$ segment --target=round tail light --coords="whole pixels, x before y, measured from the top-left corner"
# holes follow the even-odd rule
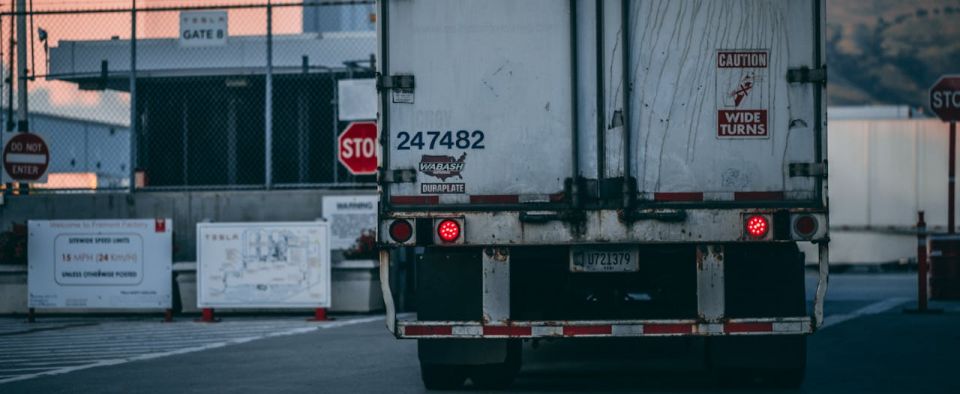
[[[461,230],[460,225],[457,221],[448,219],[440,222],[437,228],[437,233],[440,239],[444,242],[450,243],[456,241],[460,236]]]
[[[768,233],[769,229],[769,225],[768,221],[765,217],[761,216],[750,216],[745,223],[745,227],[747,234],[754,238],[762,238]]]
[[[390,235],[393,240],[399,243],[403,243],[407,241],[411,238],[413,233],[413,229],[412,225],[409,221],[405,220],[396,220],[390,225],[389,230]]]
[[[810,215],[804,215],[797,218],[794,222],[794,230],[796,234],[802,237],[807,238],[811,237],[817,232],[818,228],[818,223],[815,217]]]

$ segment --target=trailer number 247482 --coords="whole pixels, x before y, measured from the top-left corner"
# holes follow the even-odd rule
[[[477,130],[472,132],[465,130],[455,131],[449,131],[444,132],[436,131],[432,131],[409,133],[403,130],[397,134],[397,140],[399,141],[398,150],[414,150],[435,149],[442,147],[449,149],[485,149],[484,142],[485,135],[483,131]]]

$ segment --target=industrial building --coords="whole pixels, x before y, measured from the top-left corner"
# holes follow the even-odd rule
[[[50,149],[50,163],[48,169],[48,181],[43,184],[34,184],[33,188],[72,189],[112,189],[128,187],[129,177],[129,128],[127,124],[117,124],[31,111],[27,117],[32,131],[45,139]],[[5,141],[14,132],[4,132]]]
[[[184,46],[176,37],[137,39],[136,95],[137,119],[136,168],[146,175],[148,186],[160,188],[209,187],[258,187],[265,184],[265,107],[268,39],[263,36],[231,36],[221,44],[195,47]],[[373,74],[375,35],[368,5],[333,7],[303,7],[303,34],[272,36],[273,103],[271,185],[292,187],[372,182],[374,177],[352,177],[336,162],[336,138],[346,124],[339,121],[336,111],[337,81],[344,79],[372,78]],[[131,44],[129,40],[113,39],[90,41],[59,41],[49,50],[49,78],[76,84],[80,89],[130,91]]]

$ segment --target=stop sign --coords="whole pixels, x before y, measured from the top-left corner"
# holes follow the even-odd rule
[[[353,175],[368,175],[375,174],[377,169],[377,124],[374,122],[354,122],[349,125],[339,137],[338,142],[338,159]]]
[[[960,76],[943,76],[930,90],[930,106],[932,111],[942,120],[946,122],[953,122],[960,121]]]
[[[11,180],[32,182],[41,180],[46,174],[50,157],[48,147],[45,142],[39,135],[30,133],[17,133],[5,145],[2,157],[4,170]]]

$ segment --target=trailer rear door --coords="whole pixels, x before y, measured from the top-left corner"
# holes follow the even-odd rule
[[[633,201],[639,204],[682,203],[692,207],[721,203],[781,205],[800,204],[820,206],[824,132],[822,34],[823,0],[630,0],[626,1],[492,0],[405,0],[381,2],[381,139],[384,149],[385,202],[395,207],[460,206],[513,209],[526,204],[567,204],[572,181],[576,178],[584,208],[616,207]]]
[[[629,105],[633,151],[631,176],[636,178],[642,201],[726,201],[820,201],[820,178],[804,176],[804,171],[814,172],[819,161],[824,107],[821,98],[825,84],[819,82],[821,0],[642,0],[629,2],[629,71],[630,80]],[[619,109],[615,106],[608,109],[608,118]],[[804,67],[815,71],[803,72]]]
[[[409,1],[388,1],[381,5],[381,13],[386,13],[381,29],[382,44],[381,62],[397,87],[412,75],[413,90],[397,88],[382,91],[382,105],[389,108],[381,133],[387,133],[385,148],[390,182],[387,192],[392,206],[441,204],[506,205],[537,202],[549,203],[563,192],[565,180],[571,176],[571,66],[568,7],[555,0],[413,0]]]

